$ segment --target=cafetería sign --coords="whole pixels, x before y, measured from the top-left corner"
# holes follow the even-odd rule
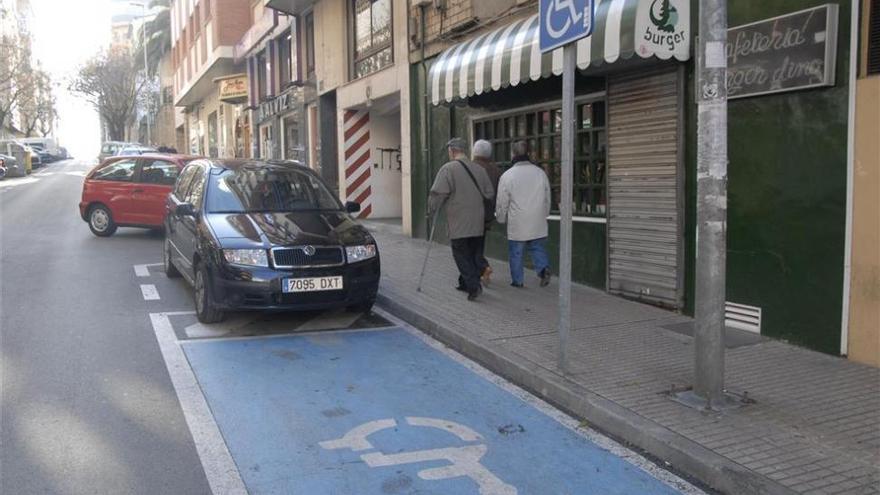
[[[728,66],[727,86],[729,99],[834,85],[835,78],[838,20],[838,5],[827,4],[822,6],[731,28],[728,32],[727,56]]]
[[[247,76],[242,74],[218,80],[219,88],[219,100],[230,103],[241,103],[246,101],[248,97],[248,80]]]

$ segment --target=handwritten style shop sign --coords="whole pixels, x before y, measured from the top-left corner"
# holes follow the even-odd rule
[[[822,6],[740,26],[729,29],[727,50],[728,74],[727,82],[729,99],[826,86],[833,86],[835,81],[838,17],[838,5],[827,4]]]

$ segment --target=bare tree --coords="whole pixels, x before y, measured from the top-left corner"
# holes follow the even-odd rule
[[[70,90],[79,94],[97,109],[107,129],[111,140],[123,140],[126,124],[132,116],[146,80],[138,75],[138,68],[130,54],[117,51],[106,53],[99,53],[82,67],[70,86]]]
[[[51,125],[56,115],[55,104],[55,99],[53,95],[51,78],[49,74],[41,69],[37,69],[29,75],[26,87],[23,92],[19,102],[22,130],[27,138],[33,136],[39,127],[46,128],[46,123],[51,132]]]
[[[22,96],[28,89],[28,80],[31,75],[31,50],[30,36],[23,25],[19,24],[17,31],[0,35],[0,129],[4,128]],[[0,15],[7,15],[1,11]]]

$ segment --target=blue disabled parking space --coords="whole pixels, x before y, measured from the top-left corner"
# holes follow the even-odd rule
[[[251,494],[472,494],[495,495],[530,494],[668,494],[676,491],[629,462],[617,457],[403,329],[394,328],[385,330],[353,331],[252,339],[186,341],[182,345],[243,480]]]

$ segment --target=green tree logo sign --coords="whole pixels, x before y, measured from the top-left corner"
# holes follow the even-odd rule
[[[650,18],[652,23],[656,26],[658,30],[668,33],[674,32],[679,18],[677,9],[671,5],[670,0],[654,0],[650,9]]]

